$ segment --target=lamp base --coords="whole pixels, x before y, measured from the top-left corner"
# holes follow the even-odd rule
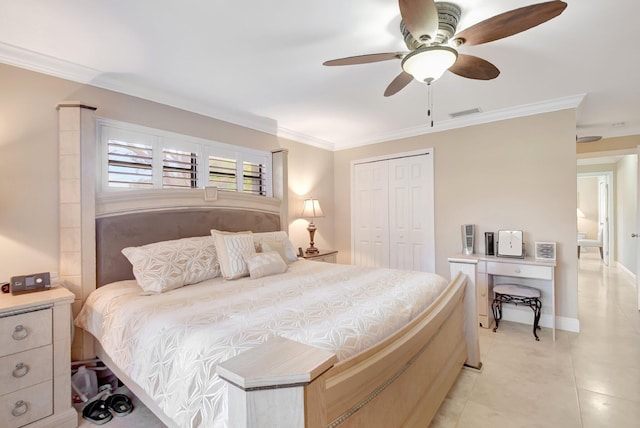
[[[312,246],[313,247],[310,247],[305,250],[305,254],[318,254],[319,252],[320,251],[316,248]]]
[[[310,247],[306,249],[305,253],[308,254],[318,254],[319,250],[318,249],[314,247],[314,237],[316,229],[315,225],[312,220],[312,222],[310,222],[307,229],[309,233],[310,237]]]

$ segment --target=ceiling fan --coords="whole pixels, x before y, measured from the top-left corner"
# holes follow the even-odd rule
[[[396,94],[414,79],[429,84],[440,77],[447,70],[460,76],[473,79],[488,80],[496,78],[500,72],[496,66],[485,60],[475,56],[458,53],[456,49],[463,45],[473,46],[501,39],[522,32],[545,22],[561,14],[568,4],[558,0],[535,4],[506,12],[480,22],[456,34],[456,28],[462,11],[456,4],[444,2],[435,2],[431,0],[399,0],[399,5],[401,17],[400,30],[409,51],[372,54],[347,57],[323,62],[324,66],[338,66],[370,63],[396,59],[400,59],[403,71],[389,84],[384,93],[385,97]]]

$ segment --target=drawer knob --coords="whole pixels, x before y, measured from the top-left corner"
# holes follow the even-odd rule
[[[22,325],[17,325],[14,329],[13,333],[12,334],[12,338],[15,340],[21,340],[25,339],[28,335],[29,334],[26,328]]]
[[[28,410],[28,404],[22,400],[18,401],[14,404],[14,407],[11,412],[14,417],[18,417],[24,415]]]
[[[20,363],[16,365],[14,370],[13,370],[12,374],[14,378],[19,378],[23,377],[28,374],[29,370],[30,370],[29,366],[23,363]]]
[[[521,273],[521,269],[520,268],[516,268],[515,271],[515,273]]]

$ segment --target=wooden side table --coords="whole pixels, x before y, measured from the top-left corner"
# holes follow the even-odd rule
[[[338,250],[319,250],[319,253],[311,254],[303,253],[303,258],[307,260],[318,261],[329,263],[337,263],[337,258]]]

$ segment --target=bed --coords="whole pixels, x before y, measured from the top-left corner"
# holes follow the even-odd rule
[[[210,229],[233,232],[252,231],[254,236],[280,236],[280,208],[229,208],[221,206],[179,208],[110,210],[111,201],[97,211],[96,228],[98,288],[87,300],[75,323],[96,337],[96,353],[141,400],[169,427],[275,426],[332,427],[365,426],[370,427],[427,426],[464,365],[480,368],[474,294],[462,273],[449,281],[436,275],[392,270],[378,270],[301,260],[289,263],[285,272],[254,278],[223,279],[219,276],[159,293],[146,293],[134,278],[130,262],[121,253],[122,248],[141,247],[153,242],[204,237],[212,238]],[[383,319],[376,325],[372,318]]]

